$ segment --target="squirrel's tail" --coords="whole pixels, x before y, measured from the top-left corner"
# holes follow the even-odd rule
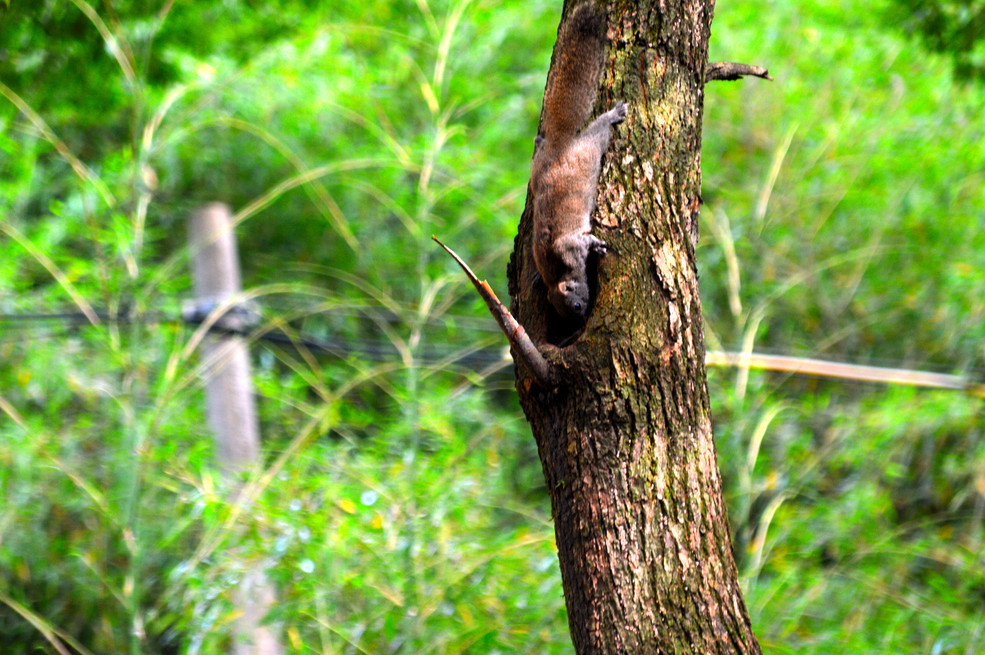
[[[558,146],[576,135],[590,118],[596,98],[597,88],[602,69],[605,49],[604,36],[606,17],[598,8],[588,2],[576,7],[561,25],[553,52],[551,69],[548,78],[544,97],[541,132],[549,145]]]

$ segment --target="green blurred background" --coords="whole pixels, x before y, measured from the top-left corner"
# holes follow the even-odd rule
[[[229,647],[233,589],[247,569],[265,568],[279,595],[272,613],[293,653],[570,653],[547,494],[535,448],[516,399],[504,339],[453,262],[429,240],[438,233],[505,297],[505,268],[520,214],[560,2],[504,0],[291,0],[179,3],[145,0],[3,0],[0,9],[0,640],[5,652],[130,653],[222,653]],[[985,69],[985,2],[753,2],[724,0],[716,7],[710,58],[767,65],[776,81],[715,82],[706,89],[702,237],[697,250],[708,345],[980,376],[985,370]],[[965,394],[713,368],[708,371],[716,437],[742,582],[756,632],[769,653],[979,653],[985,640],[985,453],[982,400]],[[220,199],[237,210],[243,275],[269,327],[337,344],[334,356],[257,340],[252,345],[264,451],[255,504],[243,514],[228,503],[207,429],[192,326],[180,322],[181,307],[192,295],[184,223],[195,207]],[[89,307],[128,317],[100,322],[28,318]]]

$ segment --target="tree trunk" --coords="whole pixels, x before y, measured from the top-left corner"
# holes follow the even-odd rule
[[[595,232],[611,246],[597,266],[596,302],[583,331],[570,336],[570,328],[555,323],[533,263],[530,192],[508,271],[513,310],[550,363],[564,371],[560,387],[546,389],[520,364],[516,369],[518,392],[538,446],[551,499],[561,571],[573,643],[578,653],[759,653],[738,582],[712,433],[704,359],[705,353],[693,242],[700,203],[700,162],[703,77],[714,2],[698,0],[636,0],[618,3],[609,13],[607,58],[595,115],[624,99],[630,106],[628,119],[615,130],[613,145],[603,159]],[[579,2],[566,1],[564,16]]]

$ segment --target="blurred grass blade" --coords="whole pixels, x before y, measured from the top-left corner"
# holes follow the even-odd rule
[[[42,252],[24,235],[12,225],[4,221],[0,221],[0,231],[4,232],[31,254],[52,276],[71,298],[92,325],[99,325],[101,321],[92,307],[84,297],[75,288],[68,278],[47,255]]]
[[[55,650],[61,655],[71,655],[70,651],[65,647],[66,643],[80,655],[94,655],[72,637],[26,607],[16,601],[5,593],[0,590],[0,601],[22,617],[35,627]]]
[[[115,207],[117,203],[116,199],[105,184],[83,163],[71,152],[63,141],[59,138],[42,118],[15,92],[0,81],[0,93],[4,96],[22,112],[41,134],[42,138],[53,146],[59,154],[72,168],[82,180],[93,185],[109,207]]]

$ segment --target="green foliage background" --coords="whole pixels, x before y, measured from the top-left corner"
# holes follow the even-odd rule
[[[561,3],[481,0],[179,3],[12,0],[0,16],[0,314],[109,310],[101,321],[0,321],[0,641],[10,652],[217,653],[229,647],[233,588],[250,567],[266,567],[280,598],[272,613],[291,653],[570,652],[548,504],[535,449],[516,402],[502,338],[454,265],[428,238],[437,232],[502,292],[505,266],[523,204],[532,140]],[[720,2],[713,27],[712,59],[768,64],[777,82],[714,83],[707,88],[704,136],[704,207],[698,256],[709,345],[964,373],[985,370],[985,88],[954,76],[954,60],[929,53],[905,35],[913,16],[893,3]],[[712,368],[709,382],[736,550],[754,626],[768,653],[883,652],[976,653],[985,636],[985,564],[982,547],[985,477],[981,400],[960,395]],[[265,315],[264,326],[346,344],[334,358],[255,341],[253,352],[264,448],[264,465],[242,481],[254,502],[247,511],[230,503],[211,451],[195,349],[202,332],[177,320],[191,294],[184,223],[193,208],[216,199],[235,207],[245,283]]]

